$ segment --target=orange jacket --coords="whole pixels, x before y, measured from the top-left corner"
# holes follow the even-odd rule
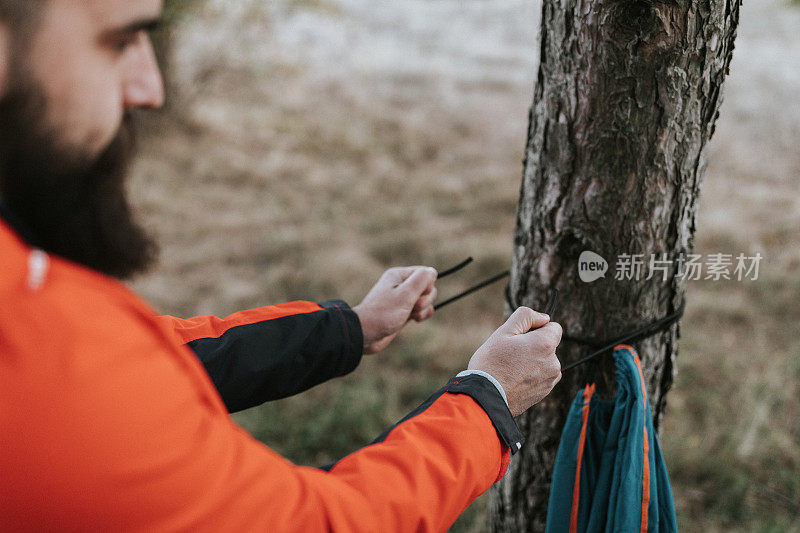
[[[325,307],[306,301],[245,311],[226,318],[202,317],[186,320],[160,316],[121,283],[81,266],[30,247],[8,223],[0,218],[0,531],[332,531],[444,531],[471,502],[505,474],[512,446],[515,452],[522,438],[498,391],[485,378],[475,375],[453,379],[402,421],[370,444],[326,468],[297,466],[272,451],[232,422],[226,403],[234,410],[302,390],[324,379],[350,371],[358,362],[362,342],[356,316],[341,302]],[[302,339],[302,326],[280,326],[276,337],[264,342],[257,340],[270,321],[301,315],[316,315],[303,323],[312,331]],[[291,350],[261,367],[256,359],[260,347],[277,345],[281,340],[296,342]],[[326,334],[331,338],[323,349],[335,364],[309,356]],[[274,394],[265,389],[293,380],[300,382]],[[247,384],[248,375],[261,383]]]

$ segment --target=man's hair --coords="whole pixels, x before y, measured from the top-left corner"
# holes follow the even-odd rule
[[[5,22],[15,34],[26,33],[31,30],[37,19],[42,7],[48,0],[0,0],[0,22]]]

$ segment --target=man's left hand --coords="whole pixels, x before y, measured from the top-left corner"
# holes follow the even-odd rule
[[[360,320],[364,338],[364,354],[373,354],[385,348],[410,319],[420,322],[429,319],[434,313],[433,305],[437,292],[434,284],[437,277],[437,271],[431,267],[419,266],[391,268],[385,272],[360,304],[353,308]]]

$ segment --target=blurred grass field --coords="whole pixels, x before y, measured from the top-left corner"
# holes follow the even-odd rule
[[[175,23],[168,65],[173,91],[168,112],[149,117],[131,187],[135,203],[162,244],[161,262],[155,271],[131,285],[162,312],[180,316],[219,315],[280,301],[340,297],[355,306],[386,267],[410,263],[446,268],[472,254],[477,261],[464,272],[437,284],[443,298],[508,267],[535,66],[537,3],[511,0],[501,2],[409,0],[398,5],[355,0],[194,1]],[[800,10],[787,4],[756,0],[744,4],[739,38],[702,190],[696,238],[696,253],[763,254],[758,281],[691,281],[675,381],[660,438],[673,484],[682,531],[800,531],[800,151],[800,106],[796,105],[800,81]],[[315,465],[335,460],[373,439],[466,365],[467,359],[503,319],[502,287],[497,285],[443,310],[425,324],[411,324],[384,353],[367,357],[354,373],[308,392],[234,416],[252,434],[297,463]],[[453,527],[453,531],[484,531],[486,496],[479,498]]]

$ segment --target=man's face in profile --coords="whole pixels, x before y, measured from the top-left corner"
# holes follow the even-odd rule
[[[39,247],[119,279],[145,270],[155,257],[155,245],[134,221],[126,196],[125,179],[133,141],[128,115],[136,107],[161,107],[164,98],[162,78],[146,31],[160,18],[162,0],[0,0],[0,196],[13,214],[33,233]]]

